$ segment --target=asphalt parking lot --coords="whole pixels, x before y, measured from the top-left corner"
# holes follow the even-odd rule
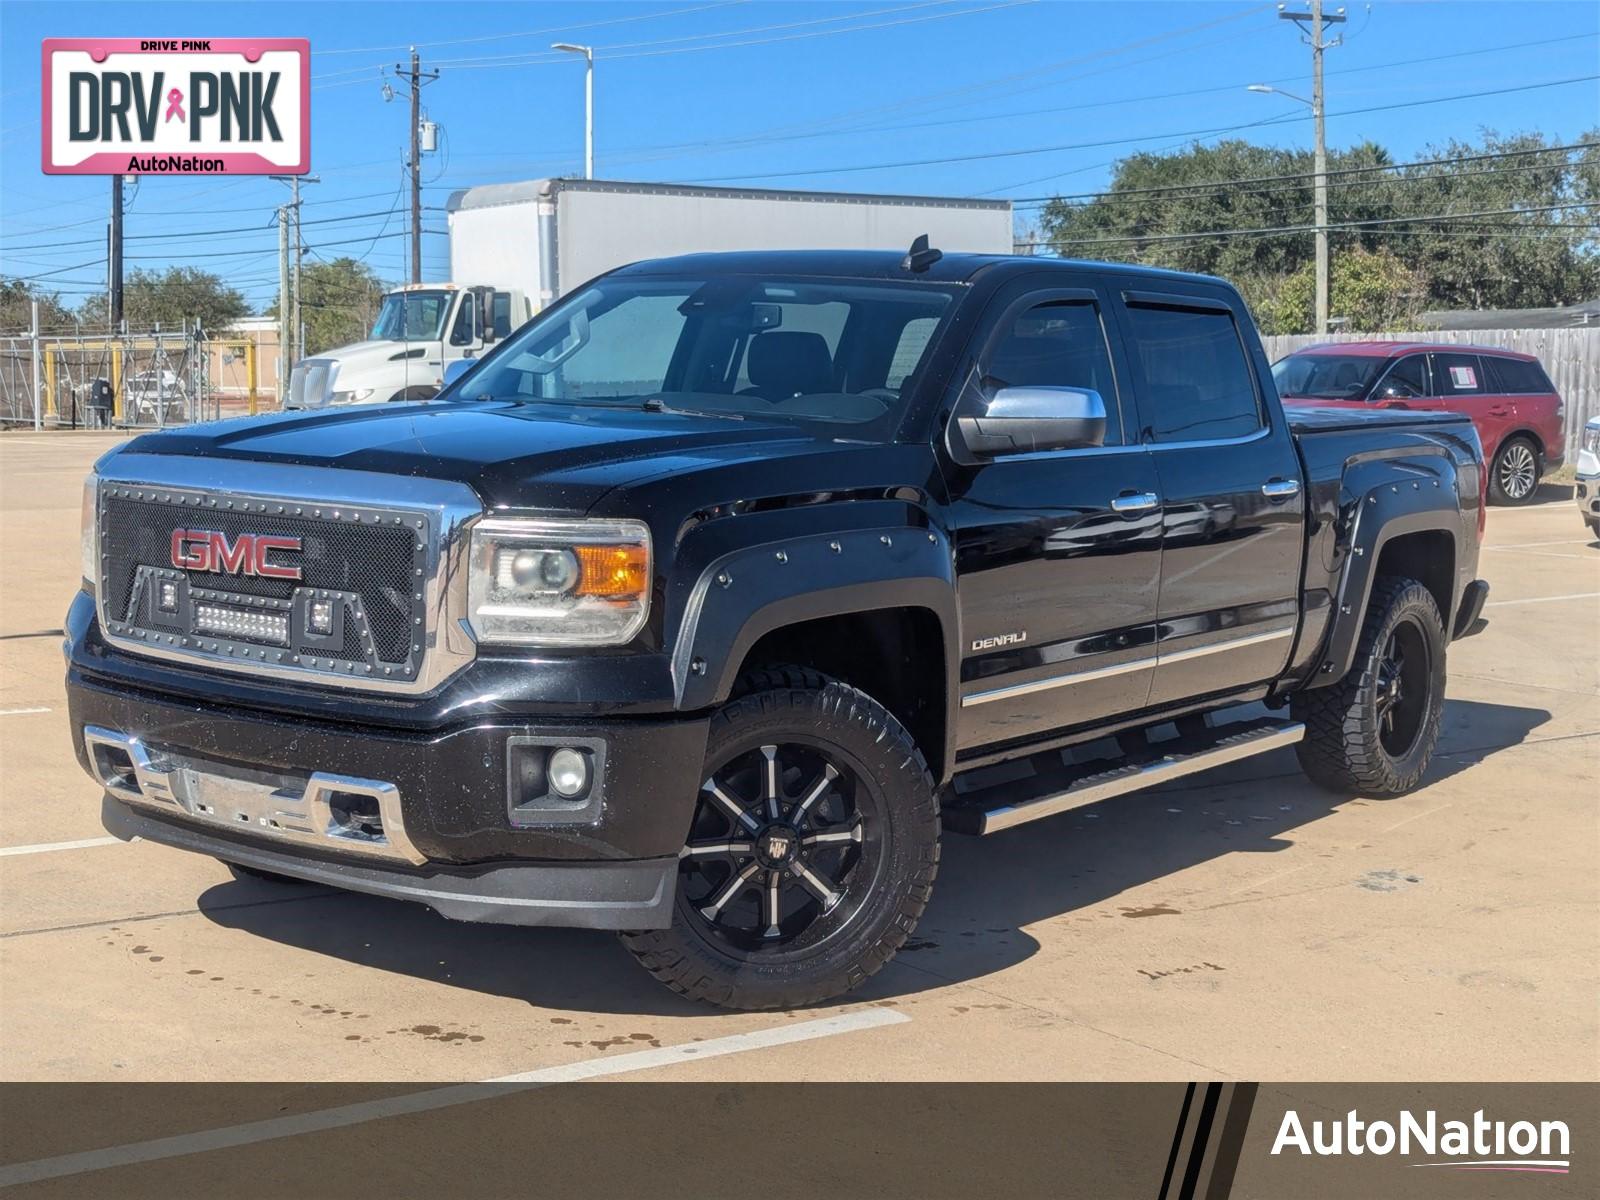
[[[1600,1053],[1596,1006],[1600,900],[1600,556],[1563,487],[1528,509],[1492,509],[1481,570],[1492,586],[1488,631],[1452,648],[1444,735],[1426,787],[1398,801],[1341,800],[1313,789],[1285,751],[982,840],[947,837],[936,897],[913,942],[881,975],[846,1003],[807,1013],[730,1014],[693,1006],[654,984],[609,934],[452,924],[417,906],[308,888],[235,881],[220,863],[158,846],[107,840],[99,824],[99,793],[73,761],[64,712],[59,624],[79,575],[79,483],[111,436],[20,434],[0,436],[0,1071],[9,1080],[488,1080],[511,1076],[710,1080],[1062,1079],[1497,1080],[1593,1078]]]

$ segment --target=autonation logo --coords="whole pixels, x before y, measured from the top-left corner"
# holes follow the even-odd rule
[[[1364,1121],[1354,1109],[1340,1119],[1310,1122],[1309,1131],[1296,1110],[1285,1111],[1271,1152],[1274,1156],[1297,1150],[1302,1156],[1421,1155],[1438,1161],[1406,1164],[1415,1167],[1444,1167],[1464,1170],[1567,1174],[1570,1167],[1570,1133],[1565,1121],[1515,1121],[1488,1120],[1482,1110],[1474,1111],[1470,1120],[1440,1120],[1436,1111],[1428,1110],[1419,1117],[1408,1110],[1401,1110],[1395,1120]]]

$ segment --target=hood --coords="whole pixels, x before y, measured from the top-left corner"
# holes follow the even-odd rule
[[[516,505],[586,512],[605,491],[661,472],[664,462],[676,473],[747,460],[770,460],[809,452],[834,444],[788,423],[725,419],[612,407],[486,402],[429,402],[315,410],[216,422],[145,435],[126,444],[130,452],[243,459],[306,466],[321,466],[460,481],[473,488],[488,505]]]
[[[325,351],[301,362],[326,361],[338,361],[342,367],[346,365],[364,367],[391,361],[404,361],[403,356],[421,357],[430,350],[438,350],[439,340],[415,340],[407,342],[391,340],[374,340],[370,339]]]

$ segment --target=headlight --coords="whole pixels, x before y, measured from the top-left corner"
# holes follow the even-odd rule
[[[99,575],[99,560],[97,527],[98,505],[98,476],[92,470],[84,481],[81,504],[81,559],[82,579],[91,592],[96,591]]]
[[[1582,445],[1583,449],[1595,454],[1600,454],[1600,425],[1591,425],[1585,428]]]
[[[480,642],[544,646],[623,645],[638,633],[648,614],[651,567],[649,531],[642,522],[631,521],[488,518],[475,525],[471,536],[469,587],[469,623]]]
[[[331,404],[338,404],[359,403],[367,400],[374,394],[375,388],[364,388],[351,391],[334,391],[331,396]]]

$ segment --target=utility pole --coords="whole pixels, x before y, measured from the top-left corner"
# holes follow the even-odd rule
[[[1309,12],[1289,12],[1285,5],[1279,4],[1279,18],[1297,22],[1304,40],[1312,47],[1313,81],[1311,103],[1314,126],[1314,210],[1316,291],[1315,298],[1315,332],[1320,335],[1328,331],[1330,271],[1328,235],[1326,152],[1324,110],[1323,50],[1342,44],[1342,35],[1330,42],[1323,39],[1328,27],[1347,21],[1343,6],[1330,14],[1324,14],[1323,0],[1309,0]]]
[[[111,178],[111,203],[108,245],[108,316],[111,334],[120,331],[123,316],[123,176],[115,173]]]
[[[320,183],[320,176],[274,175],[269,178],[290,184],[292,197],[288,207],[291,215],[292,262],[289,277],[288,293],[290,341],[280,347],[286,363],[291,366],[304,356],[303,323],[301,319],[301,267],[305,248],[301,231],[301,206],[300,183]]]
[[[410,81],[410,125],[409,158],[411,209],[411,253],[410,282],[421,283],[421,275],[420,117],[420,91],[423,83],[435,81],[439,76],[439,71],[421,72],[418,51],[412,46],[409,69],[397,64],[396,71],[408,76]]]
[[[276,385],[278,408],[283,409],[289,381],[290,307],[289,289],[290,285],[289,222],[288,206],[280,206],[277,211],[279,235],[278,367]]]

